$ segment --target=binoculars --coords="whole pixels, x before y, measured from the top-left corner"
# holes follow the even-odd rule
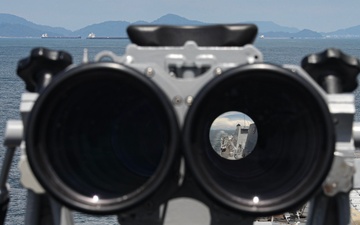
[[[354,162],[352,158],[360,138],[354,118],[355,110],[353,91],[357,88],[357,76],[360,70],[360,61],[334,48],[304,57],[300,65],[278,65],[264,62],[262,53],[252,44],[257,34],[257,26],[249,24],[200,26],[128,26],[128,34],[132,43],[127,46],[124,55],[117,55],[110,51],[99,52],[91,62],[85,52],[83,62],[77,66],[72,63],[72,56],[67,52],[41,48],[34,48],[28,57],[19,61],[17,73],[25,81],[27,92],[23,94],[20,108],[23,121],[9,121],[5,136],[5,145],[12,149],[21,145],[23,150],[20,165],[23,185],[37,195],[44,194],[66,208],[90,214],[117,215],[120,224],[163,224],[158,212],[168,200],[186,197],[205,203],[210,210],[211,224],[253,224],[254,219],[296,210],[311,201],[308,224],[346,224],[349,220],[349,192],[353,186]]]

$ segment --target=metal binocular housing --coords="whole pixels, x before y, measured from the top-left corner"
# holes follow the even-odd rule
[[[122,56],[109,51],[99,52],[91,62],[85,53],[83,62],[78,65],[73,65],[71,55],[65,52],[41,48],[33,49],[29,57],[19,61],[17,73],[25,82],[28,92],[23,94],[21,105],[22,121],[9,121],[5,142],[9,146],[17,146],[22,142],[23,151],[20,165],[23,185],[37,194],[47,194],[61,204],[71,209],[92,214],[118,214],[121,222],[126,225],[126,214],[133,213],[138,218],[145,217],[149,211],[156,211],[163,204],[171,199],[187,197],[201,201],[209,207],[212,219],[217,218],[225,224],[232,219],[244,221],[295,210],[313,199],[313,215],[317,212],[317,206],[327,207],[321,199],[332,201],[338,196],[348,198],[354,172],[353,158],[357,138],[353,123],[355,110],[353,92],[357,85],[356,76],[359,71],[359,60],[336,49],[331,49],[305,57],[300,65],[280,65],[264,62],[262,53],[252,44],[257,34],[257,26],[246,24],[229,25],[193,26],[129,26],[128,31],[131,42]],[[231,112],[241,113],[243,120],[251,118],[251,124],[234,126],[235,135],[221,135],[222,152],[230,150],[228,158],[214,148],[210,132],[218,132],[212,125],[222,115],[230,115],[218,121],[232,122]],[[247,153],[242,152],[249,144],[250,130],[254,134],[251,147]]]

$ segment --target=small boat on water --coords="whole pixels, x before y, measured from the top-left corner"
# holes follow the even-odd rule
[[[128,37],[118,37],[104,36],[98,37],[94,34],[96,33],[90,33],[86,39],[128,39]]]
[[[44,39],[81,39],[81,36],[49,36],[47,35],[49,34],[45,33],[41,35],[41,38]]]

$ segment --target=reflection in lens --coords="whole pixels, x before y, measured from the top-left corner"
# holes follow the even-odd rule
[[[317,90],[300,75],[272,64],[252,64],[238,67],[227,71],[210,82],[198,93],[187,114],[183,131],[184,137],[184,153],[190,169],[203,188],[217,201],[243,213],[259,216],[272,215],[291,209],[300,207],[318,190],[331,167],[334,149],[333,122],[326,103]],[[231,121],[230,116],[234,111],[245,114],[252,118],[255,123],[258,136],[252,152],[241,160],[228,160],[219,156],[215,144],[219,145],[220,134],[214,144],[213,137],[218,123],[217,119],[227,122]],[[240,121],[232,123],[229,129],[224,126],[223,145],[230,144],[234,151],[237,146],[236,134],[237,124],[240,124],[239,130],[244,124]],[[235,141],[224,141],[231,136],[235,137]]]
[[[217,153],[222,157],[229,160],[236,160],[241,159],[246,157],[254,150],[257,140],[257,129],[255,124],[253,120],[247,115],[243,113],[236,111],[230,111],[222,114],[214,120],[210,128],[209,137],[213,150]]]

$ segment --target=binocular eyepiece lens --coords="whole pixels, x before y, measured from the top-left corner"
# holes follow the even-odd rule
[[[160,90],[148,78],[130,69],[117,64],[105,63],[91,64],[77,68],[59,76],[59,79],[54,80],[37,101],[31,115],[27,140],[27,150],[31,165],[45,187],[67,205],[91,211],[107,213],[121,209],[142,200],[153,192],[162,183],[164,178],[173,162],[176,147],[177,129],[177,122],[169,101]]]
[[[275,65],[261,63],[257,64],[238,66],[227,71],[212,80],[200,90],[187,114],[184,127],[184,151],[189,167],[201,186],[214,201],[245,214],[253,216],[265,216],[277,214],[301,206],[316,192],[323,182],[332,164],[334,148],[334,128],[332,118],[324,98],[316,88],[302,75]],[[227,128],[224,124],[231,124]]]
[[[181,135],[175,110],[167,95],[148,77],[129,67],[114,62],[98,62],[77,66],[57,75],[54,79],[40,94],[29,116],[25,138],[27,155],[33,172],[45,189],[63,204],[83,212],[109,214],[131,209],[153,196],[162,188],[172,189],[178,182],[180,158],[179,147],[183,148],[187,165],[202,188],[214,202],[247,215],[256,216],[272,215],[300,206],[312,196],[321,186],[332,164],[335,141],[333,120],[323,96],[302,74],[274,65],[262,63],[245,65],[232,68],[211,80],[199,90],[187,112]]]
[[[254,150],[257,140],[258,135],[256,125],[254,121],[247,115],[243,113],[236,111],[229,111],[218,116],[213,122],[210,128],[209,137],[213,150],[222,157],[229,160],[237,160],[242,159],[246,157]]]

